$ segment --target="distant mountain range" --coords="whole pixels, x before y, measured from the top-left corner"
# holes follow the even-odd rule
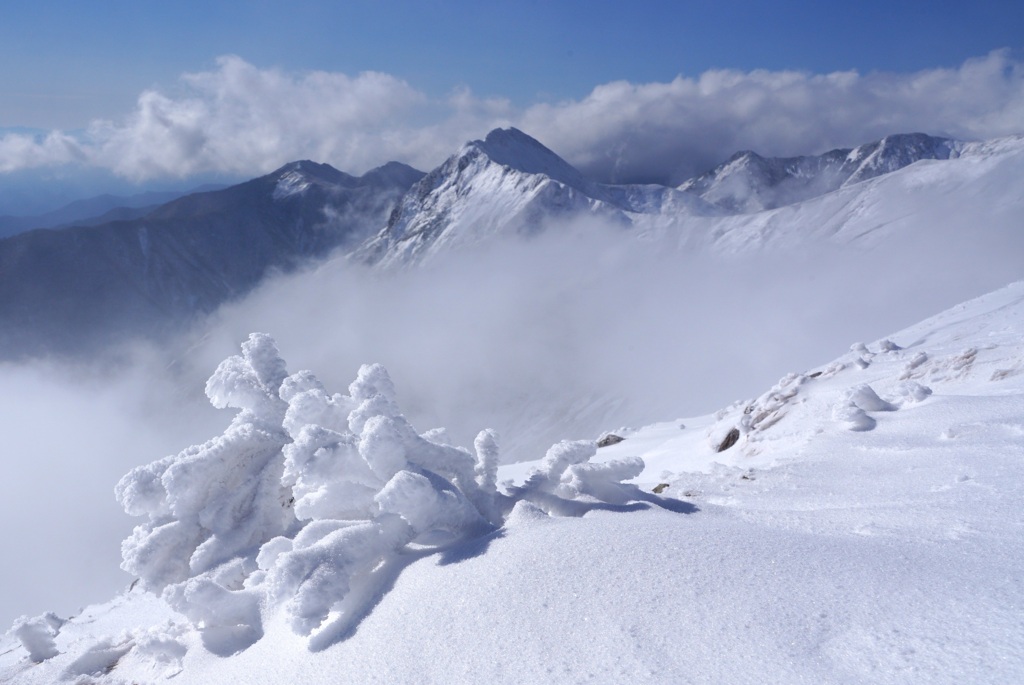
[[[851,149],[836,149],[821,155],[786,158],[765,158],[751,151],[740,152],[721,165],[680,185],[678,189],[695,194],[730,213],[751,213],[796,203],[834,191],[840,188],[888,173],[925,159],[942,160],[957,157],[964,146],[963,142],[914,133],[895,135]]]
[[[206,192],[221,189],[226,186],[207,185],[186,192],[166,191],[154,191],[127,196],[119,196],[107,194],[72,202],[56,210],[41,214],[24,216],[0,215],[0,238],[37,228],[47,228],[97,225],[119,220],[128,220],[144,216],[157,207],[185,195],[198,192]]]
[[[850,150],[836,150],[813,157],[764,158],[747,151],[676,188],[654,185],[610,185],[593,182],[536,140],[516,129],[504,129],[467,144],[427,175],[395,161],[358,177],[309,161],[293,162],[266,176],[223,189],[190,194],[153,207],[138,198],[133,206],[109,207],[117,199],[101,198],[48,215],[47,221],[81,225],[57,230],[33,230],[0,240],[0,358],[96,349],[127,334],[160,335],[249,291],[273,270],[287,271],[335,252],[385,269],[425,260],[441,253],[504,235],[535,233],[553,219],[590,215],[627,228],[678,226],[690,221],[756,212],[807,200],[899,169],[920,160],[956,158],[966,144],[919,134],[897,135]]]
[[[325,165],[304,161],[291,163],[266,176],[221,190],[191,194],[160,206],[142,217],[80,228],[32,230],[0,241],[0,350],[3,357],[89,351],[130,334],[159,335],[250,290],[273,269],[288,270],[342,247],[354,247],[367,237],[369,227],[382,225],[398,199],[423,174],[409,167],[393,162],[356,178]]]

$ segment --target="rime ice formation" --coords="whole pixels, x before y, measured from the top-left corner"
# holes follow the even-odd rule
[[[159,594],[201,631],[205,647],[217,654],[232,654],[262,638],[265,614],[284,610],[295,633],[312,636],[309,647],[319,650],[355,624],[404,555],[443,548],[487,535],[501,526],[518,501],[528,501],[553,515],[579,515],[598,502],[620,504],[645,498],[635,486],[621,483],[643,471],[642,459],[599,465],[589,463],[597,448],[591,441],[556,444],[526,484],[503,491],[497,487],[498,442],[492,430],[479,433],[474,453],[442,443],[436,433],[418,434],[399,411],[395,388],[383,366],[364,365],[344,395],[329,394],[310,371],[289,375],[273,341],[265,334],[252,334],[242,346],[242,354],[223,361],[206,384],[207,395],[215,406],[239,409],[230,426],[218,437],[128,473],[116,487],[117,497],[128,513],[147,518],[123,544],[124,569],[138,576],[147,589]]]

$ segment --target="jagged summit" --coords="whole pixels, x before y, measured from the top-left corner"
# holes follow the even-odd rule
[[[465,149],[478,149],[494,162],[529,174],[543,174],[553,179],[574,187],[583,187],[591,184],[578,171],[555,153],[538,141],[520,130],[512,127],[505,129],[496,129],[491,131],[483,141],[478,140],[468,143]]]
[[[280,182],[283,178],[303,179],[307,182],[327,187],[353,188],[362,186],[380,184],[410,186],[421,178],[425,174],[403,163],[392,161],[368,171],[361,176],[355,176],[339,170],[329,164],[316,162],[309,160],[299,160],[291,162],[268,174],[265,178]]]
[[[310,160],[299,160],[288,163],[269,175],[273,177],[279,177],[291,173],[299,173],[311,179],[316,179],[332,183],[343,183],[347,180],[356,178],[340,171],[328,164],[314,162]]]
[[[609,185],[593,182],[540,142],[516,128],[492,130],[484,140],[472,140],[414,185],[391,215],[386,227],[356,251],[356,259],[375,264],[398,265],[426,258],[457,246],[476,245],[497,235],[533,234],[556,217],[598,217],[603,221],[630,227],[637,215],[668,215],[715,214],[721,211],[694,196],[665,186]]]
[[[343,187],[350,188],[358,185],[359,180],[351,175],[342,172],[327,164],[316,163],[309,160],[302,160],[289,163],[269,175],[270,179],[276,179],[276,185],[273,194],[274,199],[280,199],[305,192],[313,185],[324,187]]]

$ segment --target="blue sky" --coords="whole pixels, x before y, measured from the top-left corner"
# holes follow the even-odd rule
[[[480,96],[506,96],[519,104],[585,96],[595,85],[623,78],[632,82],[669,81],[678,74],[696,75],[710,68],[805,70],[820,73],[843,70],[907,72],[933,67],[951,67],[996,48],[1024,46],[1024,3],[1013,1],[810,2],[806,1],[758,2],[538,2],[530,0],[483,2],[369,0],[158,2],[147,0],[109,0],[101,2],[7,2],[0,28],[0,58],[7,67],[0,72],[0,127],[77,128],[97,117],[115,117],[129,109],[143,89],[155,86],[172,87],[181,73],[209,69],[219,55],[235,54],[260,67],[357,73],[370,70],[390,73],[435,96],[465,84]]]
[[[586,2],[382,0],[268,2],[115,0],[98,2],[7,2],[0,30],[0,214],[4,211],[4,184],[52,179],[69,169],[140,186],[258,175],[295,159],[312,158],[357,174],[394,158],[428,170],[464,143],[498,126],[517,125],[588,173],[601,180],[674,182],[705,170],[743,148],[771,155],[811,154],[867,142],[890,133],[914,131],[974,139],[1024,133],[1024,4],[1020,0],[847,2]]]

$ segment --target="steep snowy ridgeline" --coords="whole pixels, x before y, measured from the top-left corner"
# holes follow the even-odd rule
[[[602,185],[586,180],[578,171],[534,139],[516,129],[494,130],[482,141],[472,141],[430,173],[408,192],[384,229],[355,253],[357,258],[386,267],[424,260],[443,251],[473,245],[494,237],[537,231],[546,223],[571,217],[594,216],[628,227],[637,215],[648,214],[682,217],[698,214],[717,214],[721,211],[691,195],[658,185],[630,186]]]
[[[427,176],[395,162],[357,178],[312,161],[294,162],[265,177],[214,192],[194,193],[127,220],[108,221],[88,228],[28,232],[0,240],[0,358],[91,351],[139,335],[160,338],[250,290],[276,269],[286,271],[338,249],[383,267],[423,261],[460,248],[511,235],[531,235],[545,227],[595,220],[633,229],[636,235],[678,235],[687,247],[712,245],[729,250],[756,250],[767,242],[802,246],[815,237],[850,244],[884,226],[884,233],[916,233],[909,239],[920,240],[933,224],[962,236],[980,191],[987,193],[1001,221],[1019,211],[1019,169],[1000,182],[1009,195],[1001,197],[965,178],[972,162],[1020,153],[1020,140],[962,143],[917,134],[892,136],[850,151],[835,151],[819,157],[768,160],[746,153],[681,190],[651,185],[607,186],[589,181],[549,149],[517,129],[492,131],[484,140],[471,142]],[[795,187],[785,201],[805,200],[778,210],[733,216],[727,214],[770,206]],[[961,159],[941,162],[942,171],[916,175],[924,162],[959,155]],[[921,208],[900,205],[902,192],[921,199]],[[889,177],[912,179],[909,189]],[[755,204],[740,207],[742,197]],[[995,231],[987,220],[980,228]]]
[[[933,252],[958,250],[985,252],[998,262],[1000,255],[1020,255],[1024,236],[1020,230],[1024,207],[1020,178],[1024,178],[1024,136],[963,145],[959,159],[927,160],[859,183],[847,185],[831,193],[793,205],[751,214],[716,217],[688,217],[667,227],[663,224],[653,231],[666,237],[675,234],[686,248],[709,247],[726,252],[753,252],[764,248],[791,249],[822,242],[859,247],[899,246],[912,254],[915,243],[923,260]],[[1016,252],[1008,249],[1012,244],[1018,248]]]
[[[730,212],[751,213],[804,201],[849,185],[900,169],[923,159],[942,160],[958,156],[968,143],[916,133],[894,135],[851,149],[832,150],[821,155],[786,158],[765,158],[752,151],[740,152],[718,167],[680,185],[679,189],[692,193]]]
[[[476,455],[445,446],[442,433],[408,434],[393,404],[392,388],[380,368],[365,367],[346,395],[327,395],[308,371],[289,376],[267,340],[256,335],[216,372],[208,388],[213,400],[246,407],[221,438],[131,473],[118,488],[128,508],[148,511],[149,520],[125,546],[126,559],[188,580],[145,574],[142,585],[171,580],[161,600],[139,588],[67,620],[50,615],[20,619],[0,644],[0,680],[13,683],[92,682],[260,683],[319,682],[683,682],[760,683],[825,682],[919,683],[1018,682],[1024,677],[1024,582],[1018,572],[1024,559],[1024,484],[1018,476],[1024,457],[1024,285],[1017,283],[876,342],[855,345],[835,362],[786,378],[763,395],[708,416],[618,432],[626,440],[604,448],[576,443],[558,446],[530,472],[520,465],[493,472],[494,436],[481,434]],[[254,528],[237,504],[264,506],[291,489],[293,498]],[[284,434],[296,435],[269,481],[263,455],[276,454]],[[192,563],[207,564],[229,549],[242,556],[206,570],[179,565],[193,548]],[[238,541],[259,528],[284,532],[247,551]],[[663,499],[617,483],[622,476],[661,490]],[[213,472],[240,457],[245,468],[224,480]],[[512,475],[522,485],[491,485]]]
[[[152,210],[143,217],[83,228],[29,231],[0,241],[0,359],[54,353],[84,354],[134,335],[159,337],[249,291],[272,269],[287,271],[339,248],[354,246],[379,229],[401,195],[423,174],[395,162],[355,178],[325,165],[304,161],[286,165],[272,174],[224,189],[187,195]]]
[[[850,243],[879,226],[915,220],[916,214],[896,205],[879,212],[875,225],[861,227],[874,217],[862,215],[860,205],[873,202],[872,195],[892,187],[892,200],[906,189],[888,180],[897,170],[912,174],[922,170],[921,162],[942,162],[942,172],[923,172],[912,185],[925,185],[945,174],[949,163],[1019,154],[1023,146],[1019,137],[973,144],[919,134],[894,135],[850,150],[837,150],[815,157],[765,159],[752,152],[740,153],[717,169],[673,189],[657,186],[620,186],[592,183],[551,151],[519,130],[493,130],[484,141],[473,141],[424,178],[404,198],[384,229],[354,252],[358,259],[386,267],[427,260],[447,251],[479,244],[499,236],[531,233],[566,219],[596,218],[612,224],[636,228],[640,235],[680,233],[688,247],[713,243],[759,247],[764,233],[785,233],[790,243],[804,243],[809,236]],[[938,189],[921,188],[921,193],[961,198],[961,210],[975,208],[949,183]],[[949,173],[955,178],[972,166],[968,163]],[[1009,176],[1004,183],[1015,183],[1017,177]]]

